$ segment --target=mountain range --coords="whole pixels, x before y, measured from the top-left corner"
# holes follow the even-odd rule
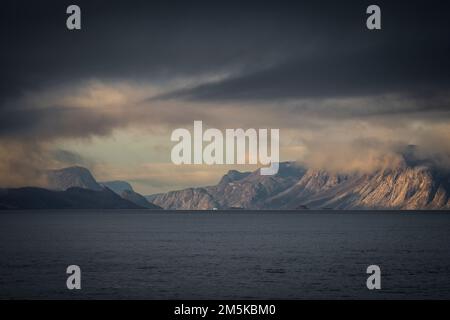
[[[151,203],[141,195],[135,192],[129,183],[122,181],[97,182],[89,170],[80,166],[75,166],[56,170],[49,170],[45,172],[48,184],[46,188],[28,187],[20,188],[0,189],[0,209],[163,209]]]
[[[306,168],[294,162],[281,162],[277,175],[269,176],[261,175],[259,169],[252,172],[240,172],[233,169],[224,175],[216,185],[204,187],[197,187],[146,196],[137,193],[127,181],[113,181],[97,182],[89,170],[78,166],[46,171],[48,183],[47,189],[32,187],[9,189],[0,189],[0,209],[141,209],[202,210],[220,209],[227,210],[261,210],[354,209],[379,209],[450,210],[450,174],[448,170],[438,167],[431,161],[417,159],[410,151],[402,153],[403,161],[394,167],[380,169],[370,173],[340,173],[312,168]]]
[[[403,163],[394,168],[381,169],[371,173],[335,173],[324,170],[311,168],[305,168],[293,162],[281,162],[278,174],[271,176],[260,175],[259,170],[243,173],[235,171],[230,171],[214,186],[192,188],[147,196],[149,201],[166,209],[178,210],[183,209],[193,210],[214,209],[263,209],[286,210],[325,209],[378,209],[441,210],[450,209],[450,175],[448,171],[434,166],[431,162],[421,161],[413,161],[405,155]]]

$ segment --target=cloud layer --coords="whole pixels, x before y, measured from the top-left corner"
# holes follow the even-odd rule
[[[427,3],[411,1],[379,2],[382,12],[382,30],[373,32],[365,28],[367,1],[338,3],[334,1],[313,2],[247,1],[196,2],[176,1],[113,1],[78,1],[82,11],[82,31],[70,32],[65,27],[65,10],[70,1],[27,3],[20,1],[8,1],[2,6],[0,34],[6,45],[0,60],[2,75],[0,82],[0,174],[3,185],[39,184],[38,169],[77,163],[94,168],[106,179],[110,167],[110,178],[138,179],[134,173],[154,162],[156,171],[172,170],[156,163],[169,162],[170,132],[176,128],[192,126],[193,120],[202,120],[207,126],[219,128],[280,128],[282,160],[297,160],[310,166],[326,167],[335,170],[370,170],[396,163],[395,153],[402,145],[417,144],[424,156],[432,156],[448,166],[450,123],[450,42],[449,4],[438,1]],[[139,182],[145,190],[203,183],[194,175],[182,174],[184,182],[142,174],[147,180]],[[130,148],[128,165],[115,163]],[[219,169],[207,168],[215,178]],[[116,134],[126,137],[117,141]]]

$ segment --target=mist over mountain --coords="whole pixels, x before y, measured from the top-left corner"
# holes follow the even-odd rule
[[[97,183],[97,182],[89,170],[83,167],[75,166],[56,170],[50,170],[46,172],[46,176],[48,181],[48,188],[54,190],[65,190],[72,187],[76,187],[86,189],[95,190],[99,191],[103,189],[101,185]]]
[[[416,146],[408,146],[398,153],[399,161],[371,172],[339,172],[317,168],[307,168],[294,162],[281,162],[277,175],[269,176],[261,175],[259,169],[252,172],[242,172],[231,170],[221,178],[217,185],[191,188],[152,195],[145,197],[134,191],[132,185],[125,181],[115,181],[97,182],[88,169],[78,166],[46,171],[49,189],[27,187],[29,188],[0,189],[0,209],[71,208],[125,208],[130,209],[135,208],[183,210],[234,209],[304,210],[314,209],[450,209],[450,172],[431,159],[419,157]]]
[[[402,161],[394,166],[380,169],[370,173],[340,173],[319,169],[302,167],[293,162],[280,163],[280,169],[277,175],[271,176],[261,176],[258,170],[252,172],[240,173],[236,171],[230,171],[214,186],[187,189],[149,196],[146,198],[165,209],[232,209],[236,208],[247,209],[279,209],[283,210],[304,209],[450,209],[450,173],[446,170],[425,159],[418,159],[414,154],[414,146],[409,146],[401,155]]]

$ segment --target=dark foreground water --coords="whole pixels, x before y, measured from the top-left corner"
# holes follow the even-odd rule
[[[140,211],[68,212],[42,212],[0,212],[0,298],[85,298],[190,299],[261,299],[384,298],[450,298],[450,213],[242,213],[144,213]],[[366,288],[366,267],[373,264],[380,265],[382,273],[382,290],[370,291]],[[82,268],[82,290],[66,290],[66,267],[72,263]]]

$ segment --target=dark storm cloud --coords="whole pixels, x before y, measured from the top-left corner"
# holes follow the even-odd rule
[[[124,124],[129,120],[122,117],[113,116],[106,113],[97,112],[80,108],[70,108],[53,106],[46,108],[31,108],[27,109],[11,108],[5,108],[2,112],[2,118],[0,118],[0,136],[9,136],[20,135],[31,139],[36,138],[36,133],[39,133],[39,139],[47,140],[56,137],[70,137],[68,138],[84,137],[90,135],[105,135],[110,133],[114,128]]]
[[[75,165],[79,166],[90,167],[96,164],[95,163],[95,162],[88,158],[84,157],[79,154],[78,153],[62,149],[56,149],[51,151],[50,152],[50,157],[56,162],[62,166],[75,166]]]
[[[201,85],[193,88],[182,90],[164,95],[159,98],[185,98],[197,100],[256,100],[302,98],[323,98],[334,97],[367,96],[394,93],[399,93],[420,95],[435,94],[449,89],[450,81],[450,62],[448,58],[450,50],[434,44],[422,43],[420,47],[414,48],[407,44],[403,47],[391,43],[390,45],[381,47],[376,46],[342,52],[337,51],[332,48],[325,53],[322,51],[308,57],[303,57],[272,66],[266,69],[231,77],[221,81]]]
[[[66,108],[50,105],[44,108],[25,108],[20,105],[20,97],[29,92],[37,92],[57,86],[73,86],[89,79],[102,79],[144,81],[159,83],[179,78],[227,74],[223,80],[169,93],[159,98],[173,98],[199,101],[250,100],[278,101],[284,99],[368,96],[382,94],[402,94],[414,101],[426,101],[426,96],[439,97],[449,89],[450,78],[449,45],[450,32],[448,15],[450,8],[445,2],[403,1],[377,2],[382,8],[382,31],[368,31],[365,27],[367,1],[298,1],[292,2],[230,1],[13,1],[2,2],[0,33],[2,37],[0,95],[0,136],[13,132],[39,132],[43,137],[56,136],[61,132],[66,136],[83,135],[87,133],[106,134],[125,121],[134,121],[132,117],[117,117],[86,109]],[[65,26],[66,7],[73,3],[80,5],[82,12],[82,31],[68,31]],[[448,110],[448,103],[434,101],[432,107],[426,103],[416,104],[404,111]],[[388,114],[399,111],[385,108],[377,111]],[[360,110],[361,115],[370,110]]]
[[[12,1],[2,5],[2,38],[7,49],[2,51],[2,81],[0,86],[2,95],[15,95],[28,88],[39,88],[53,83],[70,82],[89,77],[164,79],[182,75],[194,75],[227,71],[231,68],[245,69],[268,64],[292,50],[292,38],[298,36],[298,32],[308,33],[307,24],[299,31],[297,27],[301,20],[282,5],[261,6],[256,2],[241,4],[237,2],[163,1],[77,1],[82,10],[82,31],[68,31],[65,26],[65,9],[73,1]],[[280,39],[280,34],[286,34]]]
[[[447,82],[449,64],[444,57],[449,54],[448,38],[450,34],[446,6],[441,2],[411,2],[381,3],[383,18],[383,31],[369,32],[365,27],[367,1],[348,1],[339,3],[328,1],[285,2],[235,1],[76,1],[82,9],[82,31],[70,32],[65,27],[65,8],[74,1],[13,1],[2,4],[2,38],[5,46],[2,52],[2,79],[0,85],[2,96],[18,94],[26,89],[91,77],[166,79],[179,75],[191,75],[236,70],[239,75],[219,84],[202,86],[191,93],[194,97],[224,99],[231,98],[339,95],[382,91],[424,82],[431,84]]]

